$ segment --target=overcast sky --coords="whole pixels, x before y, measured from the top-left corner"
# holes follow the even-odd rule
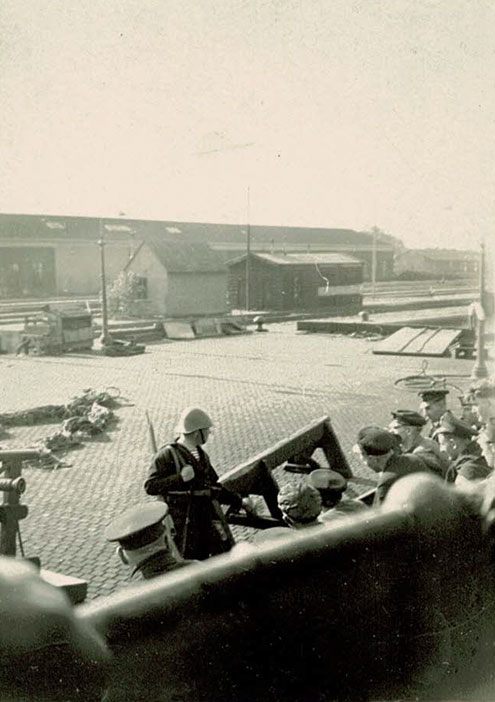
[[[247,218],[247,190],[250,186],[250,222],[368,229],[376,225],[413,246],[474,246],[481,236],[495,236],[495,2],[489,0],[65,0],[1,0],[0,152],[1,156],[0,211],[11,212],[117,216],[244,223]]]

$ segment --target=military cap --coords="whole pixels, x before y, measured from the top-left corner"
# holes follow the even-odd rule
[[[321,493],[336,493],[340,494],[345,491],[347,485],[347,481],[341,474],[329,469],[321,468],[312,471],[308,476],[308,482]]]
[[[395,434],[380,427],[376,426],[368,426],[361,429],[358,434],[358,444],[361,450],[370,455],[383,455],[398,447],[398,440]]]
[[[125,550],[132,550],[140,548],[156,540],[165,530],[163,520],[169,512],[167,503],[156,501],[138,505],[127,510],[113,520],[107,527],[104,533],[106,540],[113,542],[118,542]]]
[[[320,513],[322,506],[322,500],[320,494],[316,488],[306,482],[302,482],[297,484],[290,483],[283,486],[280,490],[278,496],[278,505],[282,512],[295,521],[300,522],[308,522],[314,520]]]
[[[408,410],[399,409],[391,412],[394,419],[402,425],[422,427],[426,424],[426,420],[418,411]]]
[[[425,390],[421,390],[418,394],[424,402],[436,402],[444,398],[450,392],[444,388],[430,388]]]
[[[469,424],[457,418],[450,412],[446,412],[442,417],[438,426],[433,433],[433,438],[442,434],[451,434],[463,438],[470,439],[476,434],[476,430],[472,428]]]

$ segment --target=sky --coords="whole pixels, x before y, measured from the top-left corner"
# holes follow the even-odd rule
[[[1,156],[0,211],[10,213],[43,213],[198,221],[336,227],[368,230],[375,226],[403,240],[408,247],[474,248],[482,237],[495,237],[495,4],[490,0],[82,0],[3,0],[0,6],[0,152]]]

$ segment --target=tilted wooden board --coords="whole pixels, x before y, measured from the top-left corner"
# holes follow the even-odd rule
[[[422,327],[423,328],[404,327],[399,330],[379,343],[374,347],[372,353],[377,354],[427,356],[444,356],[452,344],[456,342],[463,332],[463,329],[449,329]]]

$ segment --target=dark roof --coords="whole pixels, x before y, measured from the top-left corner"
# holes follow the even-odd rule
[[[99,230],[100,221],[104,223],[106,236],[118,239],[128,239],[131,234],[138,240],[145,240],[156,235],[179,234],[188,239],[207,242],[220,249],[222,245],[235,244],[239,247],[245,245],[247,225],[146,220],[115,218],[82,217],[55,215],[0,214],[0,238],[66,239],[68,238],[96,240],[100,237]],[[269,250],[274,244],[279,248],[296,244],[304,246],[346,248],[372,248],[372,234],[349,229],[336,229],[316,227],[303,227],[250,225],[251,239],[255,248]],[[393,246],[387,241],[378,240],[377,249],[393,250]]]
[[[299,265],[313,266],[316,265],[330,265],[363,266],[362,262],[348,255],[337,253],[300,253],[277,254],[251,253],[251,257],[259,259],[273,265]],[[228,261],[228,265],[239,263],[246,259],[246,254]]]
[[[472,250],[442,249],[444,248],[428,248],[422,249],[416,248],[414,249],[407,249],[402,251],[398,254],[398,258],[403,257],[407,258],[410,255],[420,255],[432,260],[464,260],[468,261],[480,259],[480,253]]]
[[[464,251],[453,249],[423,249],[422,251],[427,258],[438,260],[468,260],[479,259],[480,255],[478,252],[468,250]]]
[[[167,271],[173,273],[221,272],[226,272],[226,267],[221,256],[204,243],[195,241],[187,241],[179,235],[167,235],[169,236],[151,237],[141,243],[125,267],[129,269],[143,247],[148,247]]]

